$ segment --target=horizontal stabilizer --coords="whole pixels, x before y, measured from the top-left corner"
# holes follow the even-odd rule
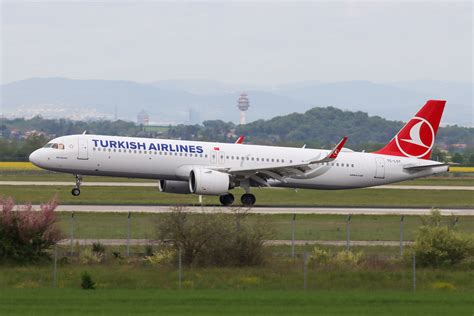
[[[449,164],[447,163],[441,163],[437,164],[422,165],[416,166],[407,166],[402,168],[406,170],[418,171],[427,169],[435,167],[445,166],[449,166]]]

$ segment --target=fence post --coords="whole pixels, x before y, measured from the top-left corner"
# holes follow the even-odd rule
[[[57,244],[55,244],[54,247],[54,256],[53,273],[53,288],[57,288],[57,259],[58,255]]]
[[[403,242],[404,224],[404,215],[402,215],[400,221],[400,256],[403,256],[403,250],[404,246]]]
[[[127,257],[130,256],[130,247],[131,229],[131,212],[128,212],[128,216],[127,231],[127,250],[126,248]]]
[[[180,290],[182,286],[182,255],[181,246],[178,250],[178,284]]]
[[[348,216],[346,223],[346,250],[349,250],[350,248],[350,226],[352,215],[352,214]]]
[[[307,290],[307,273],[308,259],[308,255],[306,251],[305,251],[303,256],[304,264],[304,290]]]
[[[413,255],[413,291],[416,291],[416,254],[414,250]]]
[[[70,222],[70,253],[72,256],[74,249],[74,238],[75,220],[75,212],[73,211],[71,215]]]
[[[295,228],[296,214],[293,214],[292,223],[292,244],[291,242],[292,250],[292,258],[296,257],[295,256]]]

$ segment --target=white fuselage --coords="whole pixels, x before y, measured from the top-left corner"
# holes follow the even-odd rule
[[[225,169],[240,168],[269,168],[308,161],[328,154],[328,150],[237,144],[123,137],[92,135],[72,135],[57,138],[51,142],[61,144],[60,148],[40,148],[30,156],[30,160],[36,165],[42,168],[60,172],[83,175],[106,176],[167,180],[188,180],[191,168]],[[444,165],[413,171],[404,170],[406,166],[434,165],[434,161],[343,150],[334,161],[327,163],[319,163],[312,165],[310,170],[301,175],[288,177],[285,181],[270,180],[268,185],[300,188],[323,189],[343,189],[376,186],[430,175],[447,171],[448,167]]]

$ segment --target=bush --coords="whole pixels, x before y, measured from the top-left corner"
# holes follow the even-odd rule
[[[17,211],[14,210],[15,206],[13,199],[0,197],[0,204],[2,208],[0,215],[0,261],[4,261],[9,260],[17,262],[27,262],[36,261],[42,258],[48,258],[47,250],[61,239],[61,232],[56,225],[56,216],[54,212],[57,206],[55,198],[46,204],[42,204],[39,211],[34,210],[30,204],[22,207]]]
[[[83,264],[96,264],[100,263],[104,261],[104,253],[100,252],[94,252],[93,249],[89,248],[85,248],[84,250],[80,252],[79,257],[79,261]]]
[[[441,216],[439,211],[433,211],[429,218],[423,221],[424,225],[419,228],[419,232],[414,244],[413,249],[416,255],[417,264],[421,266],[427,266],[436,267],[454,265],[471,256],[474,255],[474,244],[472,236],[466,235],[456,232],[454,228],[446,226],[441,226]]]
[[[99,254],[104,254],[105,252],[105,246],[103,245],[99,242],[94,242],[92,245],[92,252]]]
[[[325,250],[315,246],[309,258],[309,263],[315,263],[321,265],[333,265],[342,267],[345,266],[356,266],[360,264],[363,256],[363,252],[354,252],[350,250],[342,250],[334,254],[329,250]]]
[[[82,289],[89,290],[94,290],[95,288],[95,283],[89,273],[85,272],[84,271],[81,275],[81,285]]]
[[[149,255],[145,256],[144,259],[143,259],[145,263],[152,265],[156,265],[167,264],[171,263],[176,257],[176,253],[175,249],[161,249]]]
[[[177,251],[181,249],[183,263],[189,265],[212,266],[250,266],[264,264],[264,241],[271,238],[272,231],[261,219],[252,225],[246,221],[247,213],[237,210],[232,214],[214,213],[204,213],[193,215],[186,213],[184,207],[177,207],[170,213],[165,215],[157,225],[157,237],[163,242],[171,242]]]

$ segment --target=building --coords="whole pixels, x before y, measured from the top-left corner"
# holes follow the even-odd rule
[[[148,125],[150,120],[149,121],[149,117],[148,113],[143,110],[142,111],[138,113],[137,118],[137,123],[140,125]]]
[[[240,124],[242,125],[246,124],[246,111],[249,109],[250,105],[248,97],[248,95],[244,93],[242,93],[239,98],[238,100],[238,104],[237,106],[240,111]]]

